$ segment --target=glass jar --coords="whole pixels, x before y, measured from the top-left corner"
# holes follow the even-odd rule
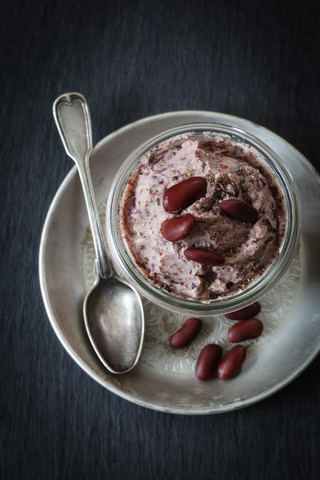
[[[203,316],[223,314],[237,310],[251,304],[259,299],[277,284],[288,268],[296,252],[299,243],[300,227],[300,200],[297,188],[290,174],[278,156],[264,143],[252,135],[232,126],[209,123],[195,123],[182,125],[165,131],[149,140],[132,152],[124,161],[114,179],[107,203],[106,225],[108,242],[113,260],[124,278],[137,289],[140,294],[161,307],[180,313]],[[283,194],[287,217],[285,236],[280,247],[279,254],[270,266],[258,279],[239,292],[220,297],[212,300],[202,301],[190,298],[184,298],[168,292],[151,281],[137,266],[125,243],[120,227],[119,216],[119,211],[122,195],[132,174],[138,166],[143,156],[149,152],[155,146],[174,137],[191,133],[194,137],[208,139],[222,136],[257,150],[279,185]]]

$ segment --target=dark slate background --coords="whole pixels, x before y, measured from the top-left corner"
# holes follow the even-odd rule
[[[320,361],[319,356],[298,379],[273,396],[248,408],[231,413],[203,417],[170,415],[138,407],[110,393],[87,376],[72,360],[59,343],[47,318],[40,294],[38,275],[38,253],[41,231],[52,198],[71,166],[63,154],[51,111],[54,98],[65,91],[81,91],[87,98],[91,107],[95,141],[129,122],[157,113],[188,109],[212,110],[241,116],[265,126],[291,142],[319,171],[320,83],[319,56],[320,38],[318,1],[212,1],[38,0],[1,0],[1,76],[1,158],[1,264],[0,381],[0,478],[5,479],[200,479],[318,479],[320,468]]]

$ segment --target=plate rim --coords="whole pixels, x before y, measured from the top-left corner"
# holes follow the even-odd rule
[[[126,400],[139,406],[164,413],[187,415],[209,415],[228,412],[244,408],[259,402],[271,396],[295,380],[314,360],[320,352],[320,345],[306,358],[302,365],[283,380],[269,389],[250,398],[237,400],[231,403],[220,405],[214,407],[210,406],[192,409],[192,407],[176,408],[171,406],[167,407],[134,397],[112,384],[107,382],[106,378],[102,379],[96,372],[91,369],[72,347],[64,335],[56,320],[50,303],[45,274],[45,265],[44,258],[46,242],[50,228],[50,222],[56,206],[70,179],[76,174],[77,167],[73,166],[61,183],[52,199],[45,218],[40,238],[38,261],[38,268],[40,287],[42,298],[48,318],[53,329],[61,344],[74,361],[94,380],[109,391]],[[176,116],[190,116],[194,115],[215,116],[231,121],[235,119],[246,124],[250,124],[262,131],[275,137],[289,149],[293,151],[308,168],[313,175],[320,181],[320,174],[312,163],[297,149],[286,140],[269,129],[250,120],[237,116],[209,110],[176,110],[143,117],[119,128],[100,139],[95,145],[92,154],[103,147],[115,137],[120,136],[136,126],[142,125],[146,123]]]

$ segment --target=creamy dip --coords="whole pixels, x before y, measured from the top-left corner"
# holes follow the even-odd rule
[[[260,153],[254,148],[221,135],[199,139],[191,133],[170,139],[158,145],[145,155],[132,175],[122,196],[120,208],[120,228],[128,249],[136,265],[150,281],[175,295],[205,302],[241,291],[258,279],[277,257],[286,229],[286,211],[282,191]],[[178,213],[170,213],[164,210],[163,198],[167,189],[191,177],[203,177],[207,183],[206,194]],[[191,213],[195,221],[191,230],[182,240],[168,241],[161,233],[161,226],[165,220]],[[258,219],[253,222],[237,220],[222,212],[221,203],[229,199],[239,199],[258,211]],[[204,248],[215,252],[224,258],[224,263],[215,266],[205,265],[189,259],[183,252],[188,248]]]

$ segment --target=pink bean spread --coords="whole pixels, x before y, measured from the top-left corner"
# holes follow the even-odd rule
[[[132,259],[138,268],[152,283],[179,297],[206,302],[240,292],[259,279],[272,264],[279,253],[286,230],[286,210],[282,190],[267,164],[258,150],[251,146],[223,135],[197,137],[191,132],[181,136],[172,138],[152,148],[142,159],[127,183],[120,202],[120,225],[121,233]],[[172,213],[165,211],[163,204],[164,193],[171,187],[191,177],[203,177],[208,185],[203,196],[178,212]],[[177,218],[190,213],[195,220],[191,229],[181,240],[168,241],[161,233],[161,225],[170,218]],[[226,214],[222,208],[223,202],[233,199],[255,208],[258,217],[250,221],[243,221]],[[198,249],[215,253],[224,262],[216,265],[207,265],[190,259],[183,253],[188,249]]]

